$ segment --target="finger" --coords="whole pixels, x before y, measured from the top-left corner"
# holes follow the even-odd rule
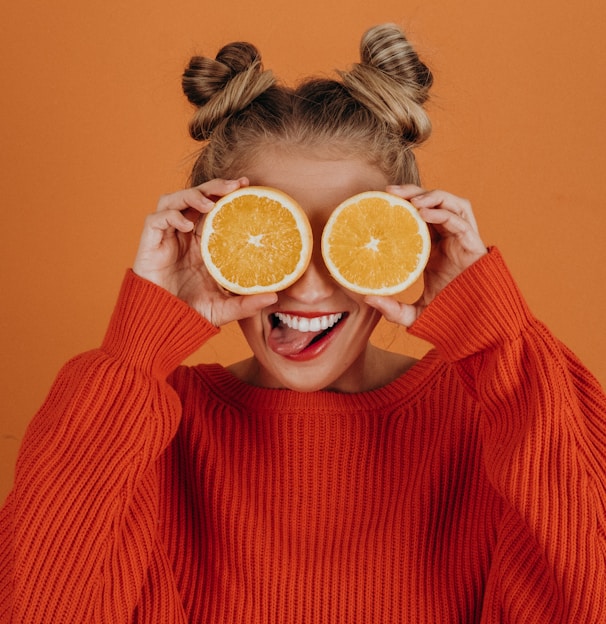
[[[409,201],[414,197],[422,194],[426,192],[424,189],[417,185],[413,184],[405,184],[403,185],[389,185],[386,190],[391,193]]]
[[[440,209],[448,211],[466,221],[477,231],[477,224],[470,201],[441,190],[431,190],[433,191],[423,192],[410,198],[411,203],[420,210],[424,209]]]
[[[250,317],[265,308],[276,303],[278,297],[276,293],[260,293],[262,294],[243,296],[239,296],[233,299],[238,309],[238,319]]]
[[[380,312],[386,320],[406,327],[410,327],[418,317],[419,313],[418,309],[413,305],[402,303],[393,298],[376,296],[368,296],[364,298],[366,303]]]
[[[167,211],[185,211],[190,208],[192,208],[199,213],[205,213],[210,211],[214,205],[214,201],[204,195],[205,194],[196,188],[189,188],[169,194],[163,195],[159,198],[156,210],[159,213]]]
[[[227,179],[217,178],[206,182],[194,187],[208,197],[215,201],[219,198],[239,188],[249,186],[249,180],[245,176],[237,179]]]
[[[468,231],[473,229],[470,223],[463,217],[456,213],[446,209],[434,208],[423,208],[419,210],[419,214],[426,223],[436,226],[441,226],[439,229],[441,234],[447,233],[453,235],[461,235]]]
[[[248,186],[248,178],[241,178],[237,180],[231,180],[215,179],[197,186],[161,196],[158,202],[157,208],[157,212],[161,212],[167,210],[172,210],[185,211],[191,207],[200,213],[208,213],[213,207],[217,198],[225,195],[243,186]]]
[[[213,314],[213,318],[210,319],[213,324],[219,326],[253,316],[265,308],[276,303],[278,297],[276,293],[264,293],[255,295],[231,296],[225,300],[220,313]]]
[[[450,237],[455,237],[462,248],[471,253],[483,255],[486,251],[486,247],[481,239],[476,227],[466,219],[446,209],[432,208],[429,209],[425,208],[419,211],[420,216],[430,225],[430,229],[435,229],[441,238]]]
[[[176,231],[185,233],[190,232],[194,229],[195,224],[179,211],[175,210],[166,210],[159,213],[154,213],[146,218],[145,224],[141,238],[141,245],[148,248],[157,247],[160,245],[167,235]]]

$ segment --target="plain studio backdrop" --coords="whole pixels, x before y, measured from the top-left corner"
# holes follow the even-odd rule
[[[29,420],[43,401],[60,366],[71,356],[97,346],[102,338],[125,270],[133,261],[144,216],[154,210],[158,195],[184,187],[196,145],[186,134],[191,109],[180,91],[180,73],[192,54],[214,55],[225,42],[248,39],[260,48],[266,66],[288,83],[308,74],[326,74],[357,61],[359,36],[370,26],[388,20],[402,25],[436,75],[430,111],[435,126],[431,140],[418,152],[425,186],[443,188],[472,200],[486,243],[499,245],[534,312],[575,351],[605,386],[606,382],[605,284],[606,176],[604,161],[606,130],[606,78],[604,74],[606,5],[602,0],[567,2],[452,0],[309,0],[303,3],[172,0],[107,0],[100,2],[27,0],[4,4],[0,45],[2,257],[0,452],[0,501],[11,488],[17,451]],[[236,326],[229,326],[190,360],[232,362],[248,354]],[[404,330],[383,323],[374,341],[421,356],[428,346],[411,340]]]

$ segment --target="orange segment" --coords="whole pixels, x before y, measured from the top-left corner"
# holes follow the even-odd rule
[[[290,197],[278,190],[265,187],[243,187],[218,200],[213,209],[204,219],[201,237],[202,256],[209,272],[218,283],[231,292],[239,294],[250,294],[282,290],[296,281],[306,269],[311,256],[312,244],[311,226],[301,207]]]
[[[429,257],[431,242],[428,227],[412,204],[394,195],[377,191],[372,191],[357,195],[340,204],[331,215],[324,229],[322,237],[322,254],[327,267],[334,279],[347,289],[363,294],[392,295],[405,290],[419,278],[425,267]]]

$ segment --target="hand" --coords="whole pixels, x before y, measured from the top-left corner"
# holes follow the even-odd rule
[[[253,315],[261,309],[275,302],[276,295],[272,293],[248,296],[235,296],[222,289],[208,273],[202,259],[200,249],[200,232],[203,215],[213,208],[215,199],[248,184],[246,177],[238,180],[213,180],[198,186],[163,196],[159,200],[156,212],[150,215],[146,219],[133,269],[136,274],[164,288],[187,303],[216,326]]]
[[[419,300],[413,305],[401,303],[393,298],[370,296],[366,298],[367,303],[380,311],[387,320],[407,326],[411,325],[438,294],[447,285],[478,259],[488,252],[480,237],[476,221],[469,201],[440,190],[426,191],[415,185],[389,186],[388,191],[409,201],[418,209],[421,217],[428,223],[432,240],[432,247],[429,260],[424,273],[424,290]]]

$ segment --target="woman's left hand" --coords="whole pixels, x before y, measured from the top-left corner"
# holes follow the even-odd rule
[[[472,264],[488,252],[480,237],[470,201],[440,190],[427,191],[415,185],[389,186],[387,191],[410,201],[419,211],[420,216],[428,223],[432,240],[432,247],[429,260],[424,273],[424,290],[418,301],[413,304],[404,304],[394,298],[370,296],[366,297],[367,303],[380,311],[387,320],[407,326],[411,325],[438,294],[446,286]]]

